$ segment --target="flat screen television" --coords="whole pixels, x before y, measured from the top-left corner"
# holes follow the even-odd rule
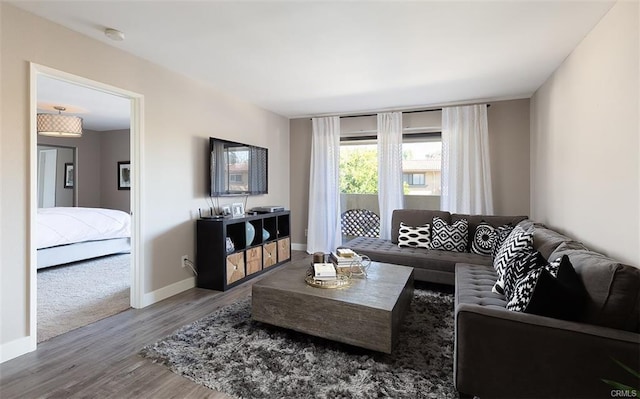
[[[242,195],[259,195],[268,193],[268,149],[261,147],[210,137],[210,193],[211,197]]]

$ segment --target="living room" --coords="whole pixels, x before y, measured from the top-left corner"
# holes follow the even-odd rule
[[[293,248],[304,249],[306,238],[311,122],[308,115],[289,118],[254,105],[197,80],[180,75],[108,44],[32,14],[9,2],[0,3],[2,54],[2,198],[2,283],[1,340],[3,362],[36,349],[29,270],[32,261],[30,212],[32,176],[30,86],[31,79],[30,62],[141,94],[144,98],[144,136],[137,138],[140,169],[144,192],[133,209],[139,211],[140,306],[149,305],[195,286],[192,272],[175,266],[182,253],[195,260],[195,222],[198,208],[209,208],[206,198],[206,144],[209,137],[219,135],[269,148],[269,195],[250,199],[250,207],[280,203],[291,210]],[[637,267],[640,262],[639,242],[638,91],[638,3],[633,1],[609,3],[602,15],[548,75],[540,78],[541,85],[528,97],[489,100],[490,143],[493,157],[495,213],[509,215],[523,214],[555,228],[612,257]],[[451,104],[446,102],[417,104],[431,109]],[[449,102],[473,103],[475,99],[462,97]]]

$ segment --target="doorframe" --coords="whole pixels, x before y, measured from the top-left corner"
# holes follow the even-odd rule
[[[29,331],[30,342],[33,350],[37,345],[37,249],[35,237],[36,231],[37,194],[37,76],[46,76],[113,95],[129,99],[131,103],[130,124],[130,157],[132,175],[131,200],[132,225],[131,248],[130,289],[130,304],[134,309],[143,307],[144,286],[144,277],[143,226],[144,218],[142,205],[144,197],[143,174],[144,112],[144,95],[58,70],[36,63],[30,62],[30,168],[29,251]]]

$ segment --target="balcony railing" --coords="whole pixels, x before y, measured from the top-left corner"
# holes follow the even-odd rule
[[[359,236],[372,236],[372,226],[376,223],[375,218],[379,217],[380,213],[377,194],[341,194],[341,214],[346,215],[343,218],[343,224],[347,214],[353,215],[348,217],[350,223],[352,220],[354,224],[359,224],[362,226],[350,225],[342,235],[343,243]],[[404,195],[404,209],[411,209],[440,210],[440,196],[428,195]],[[369,212],[354,212],[351,210],[365,210]],[[378,222],[378,232],[379,234],[379,219]],[[359,231],[359,235],[353,235]],[[371,220],[366,220],[366,218],[371,218]]]

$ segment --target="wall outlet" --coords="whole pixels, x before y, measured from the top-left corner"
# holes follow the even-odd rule
[[[181,255],[181,259],[180,263],[182,268],[185,268],[187,265],[188,257],[187,255],[183,255],[182,257]]]

